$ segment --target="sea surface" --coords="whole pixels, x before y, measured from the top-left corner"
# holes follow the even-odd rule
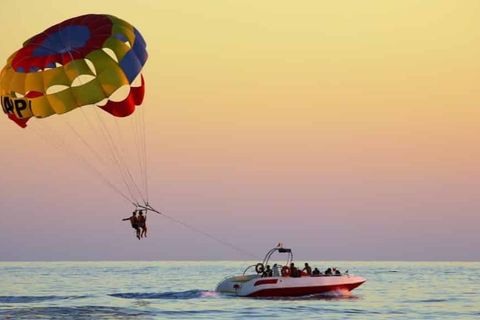
[[[228,275],[238,274],[243,271],[246,262],[217,261],[211,262],[158,261],[154,262],[0,262],[0,319],[231,319],[250,319],[265,318],[288,319],[480,319],[480,262],[350,262],[333,261],[309,262],[313,266],[318,266],[322,269],[332,266],[366,277],[368,281],[349,295],[340,293],[321,296],[291,299],[274,299],[242,298],[226,296],[214,292],[217,283]]]

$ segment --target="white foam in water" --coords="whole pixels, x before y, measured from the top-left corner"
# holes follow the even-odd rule
[[[340,289],[338,290],[326,292],[321,294],[321,296],[325,297],[338,298],[343,298],[350,297],[352,296],[352,292],[345,289]]]
[[[202,291],[201,293],[201,297],[203,298],[218,297],[219,297],[219,293],[214,291]]]

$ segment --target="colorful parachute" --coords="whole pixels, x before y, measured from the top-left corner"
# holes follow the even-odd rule
[[[64,114],[76,108],[88,105],[96,105],[114,116],[123,117],[130,115],[135,111],[135,106],[142,103],[144,95],[144,82],[141,72],[147,59],[146,44],[138,30],[128,23],[111,15],[89,14],[70,19],[53,26],[27,40],[20,49],[10,56],[0,74],[0,92],[2,108],[9,118],[22,127],[26,127],[26,123],[31,117],[44,118],[54,114]],[[130,90],[120,90],[126,87]]]

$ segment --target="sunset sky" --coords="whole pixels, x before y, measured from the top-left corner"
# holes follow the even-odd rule
[[[147,91],[143,106],[147,109],[148,166],[151,204],[169,214],[260,256],[279,241],[295,249],[299,258],[334,260],[480,260],[480,4],[479,0],[367,1],[257,1],[145,1],[42,1],[5,1],[0,12],[0,23],[3,28],[0,55],[1,65],[28,38],[65,19],[88,13],[109,13],[127,21],[140,30],[148,45],[149,59],[144,69]],[[0,192],[0,260],[217,259],[245,259],[241,254],[159,216],[149,215],[150,237],[140,242],[133,238],[132,229],[120,219],[129,216],[132,208],[97,179],[25,129],[19,128],[5,116],[0,125],[1,165]]]

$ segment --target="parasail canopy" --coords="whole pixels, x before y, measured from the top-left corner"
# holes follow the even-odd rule
[[[141,72],[147,59],[146,44],[140,32],[130,24],[114,16],[101,14],[89,14],[66,20],[53,26],[25,41],[22,47],[10,56],[0,74],[0,92],[2,109],[8,117],[22,127],[26,127],[27,122],[31,117],[45,118],[55,114],[63,114],[87,105],[95,105],[116,117],[124,117],[133,113],[136,106],[142,103],[144,95],[144,82]]]

